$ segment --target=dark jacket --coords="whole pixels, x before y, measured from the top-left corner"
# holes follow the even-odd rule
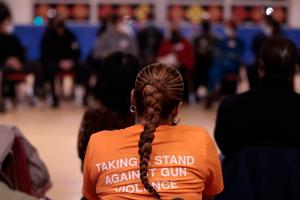
[[[157,53],[161,42],[163,39],[163,34],[158,28],[153,25],[149,25],[140,31],[137,36],[139,46],[139,50],[140,56],[142,59],[143,64],[146,65],[154,63],[156,60]]]
[[[224,192],[217,197],[216,200],[298,200],[300,196],[300,159],[299,161],[300,153],[300,149],[272,148],[267,148],[257,147],[255,148],[246,148],[240,151],[227,165],[223,167],[224,187],[225,188]]]
[[[16,57],[22,62],[24,62],[25,58],[25,52],[23,47],[20,41],[15,35],[11,34],[0,34],[0,65],[1,65],[5,64],[6,60],[10,57]]]
[[[227,161],[240,151],[243,148],[247,146],[261,146],[300,148],[300,129],[299,125],[300,113],[300,96],[293,91],[289,83],[282,82],[282,83],[266,79],[264,79],[257,88],[243,94],[228,97],[223,100],[218,111],[215,133],[215,138],[218,145],[225,157]]]
[[[62,35],[57,34],[54,30],[48,28],[44,34],[41,41],[41,60],[44,66],[53,65],[55,65],[60,61],[64,59],[72,59],[76,64],[79,60],[80,55],[80,51],[79,44],[74,34],[70,30],[66,28],[64,34]]]
[[[97,108],[87,110],[84,115],[81,124],[79,132],[78,141],[78,155],[82,162],[83,163],[86,151],[87,146],[91,135],[100,131],[107,130],[121,129],[134,125],[135,122],[133,113],[128,112],[124,113],[118,112],[116,112],[105,106],[101,105]]]

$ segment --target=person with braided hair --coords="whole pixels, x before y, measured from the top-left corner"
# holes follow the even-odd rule
[[[210,200],[224,189],[220,162],[215,145],[207,132],[203,128],[184,125],[178,125],[179,121],[178,116],[183,94],[184,87],[182,78],[177,69],[164,64],[155,63],[144,67],[137,76],[134,89],[132,90],[130,111],[136,114],[136,125],[124,129],[109,131],[102,131],[92,135],[88,145],[83,168],[83,194],[88,200],[99,199],[109,200],[116,199],[131,199],[135,200],[146,199],[167,199]]]

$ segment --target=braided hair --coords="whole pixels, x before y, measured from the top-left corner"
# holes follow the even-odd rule
[[[136,100],[137,114],[145,119],[144,128],[140,135],[140,139],[138,144],[139,150],[138,152],[140,157],[140,178],[145,189],[156,199],[160,199],[160,195],[152,185],[150,185],[147,174],[150,162],[150,157],[152,150],[152,143],[154,139],[154,133],[159,125],[160,125],[161,119],[167,119],[171,116],[173,111],[181,102],[183,94],[183,81],[181,76],[177,69],[164,64],[155,63],[147,66],[140,71],[136,80],[134,92]]]

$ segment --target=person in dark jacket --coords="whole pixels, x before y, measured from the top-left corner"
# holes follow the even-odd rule
[[[59,100],[55,92],[55,76],[60,72],[72,72],[76,74],[79,68],[80,49],[77,39],[71,30],[68,29],[65,24],[65,20],[62,16],[58,15],[50,19],[47,29],[42,37],[41,46],[41,60],[45,68],[47,81],[50,82],[51,93],[53,100],[53,107],[59,107]]]
[[[260,83],[258,87],[242,94],[228,97],[224,99],[220,105],[217,116],[215,132],[215,139],[221,151],[225,156],[225,162],[229,161],[232,157],[245,147],[250,146],[287,147],[300,148],[299,122],[300,110],[300,95],[295,93],[293,89],[293,85],[292,81],[297,60],[297,50],[295,44],[287,38],[281,37],[272,37],[266,41],[262,48],[259,61]]]
[[[167,64],[178,67],[182,76],[184,80],[184,93],[183,100],[190,103],[194,101],[193,96],[193,88],[192,77],[194,69],[194,59],[193,44],[189,41],[181,34],[179,26],[176,24],[172,24],[170,28],[170,36],[162,41],[158,50],[158,62]]]
[[[252,53],[254,54],[254,61],[251,65],[247,67],[247,72],[250,88],[252,88],[256,87],[259,81],[258,71],[258,67],[259,63],[258,64],[259,53],[265,41],[269,38],[273,36],[277,36],[282,35],[282,30],[281,32],[280,24],[270,15],[265,15],[262,24],[262,31],[256,34],[253,39],[251,46]]]
[[[208,84],[208,81],[209,71],[213,64],[213,61],[216,55],[216,51],[219,40],[212,32],[211,29],[211,25],[210,21],[206,20],[204,20],[201,25],[202,27],[202,32],[194,38],[193,43],[195,58],[194,82],[194,86],[197,91],[198,86],[203,86],[207,88]]]
[[[159,28],[155,26],[154,22],[154,18],[153,14],[149,14],[149,21],[143,29],[141,29],[137,36],[139,47],[139,51],[140,57],[142,60],[142,64],[145,66],[149,64],[151,64],[155,62],[157,58],[158,49],[159,49],[161,41],[163,40],[164,36],[162,32]]]
[[[135,124],[135,120],[134,116],[130,111],[130,99],[131,91],[134,87],[136,77],[141,68],[139,61],[135,56],[129,53],[121,52],[116,52],[109,55],[104,59],[96,89],[97,91],[96,97],[99,102],[99,106],[87,109],[82,120],[78,140],[78,153],[79,157],[83,163],[87,146],[89,141],[90,136],[94,133],[104,130],[108,130],[121,129]]]
[[[0,2],[0,112],[5,112],[5,106],[3,101],[3,97],[10,97],[15,98],[16,94],[15,85],[18,81],[14,79],[10,78],[14,75],[16,77],[25,76],[29,73],[35,74],[35,89],[41,89],[41,80],[42,72],[41,67],[37,64],[27,62],[25,54],[25,49],[22,44],[20,40],[14,33],[14,29],[13,22],[9,8],[5,4]],[[31,103],[33,103],[33,93],[30,97]],[[20,78],[17,79],[20,80]]]
[[[300,195],[299,185],[300,187],[300,161],[299,159],[300,155],[300,149],[273,147],[249,147],[242,150],[228,163],[223,167],[224,191],[214,199],[217,200],[298,200]]]
[[[106,30],[101,33],[97,39],[95,46],[93,50],[93,55],[94,59],[102,59],[106,57],[108,55],[117,51],[121,51],[133,54],[134,55],[138,55],[138,47],[136,39],[131,35],[128,34],[124,29],[128,28],[127,25],[119,15],[112,15],[110,18],[109,22],[108,22]]]

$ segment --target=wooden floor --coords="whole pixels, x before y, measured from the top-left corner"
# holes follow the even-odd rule
[[[45,162],[49,170],[53,186],[47,195],[54,200],[77,200],[81,198],[82,177],[80,169],[80,163],[77,156],[76,145],[79,126],[84,110],[79,106],[72,103],[65,102],[60,109],[54,110],[49,108],[45,105],[41,105],[36,108],[31,108],[27,106],[22,106],[5,114],[0,114],[0,124],[13,124],[19,127],[20,129],[29,140],[38,150],[41,157]],[[182,113],[181,112],[182,123],[198,125],[205,127],[211,133],[214,127],[215,111],[207,111],[200,105],[195,105],[191,106],[183,106]]]

